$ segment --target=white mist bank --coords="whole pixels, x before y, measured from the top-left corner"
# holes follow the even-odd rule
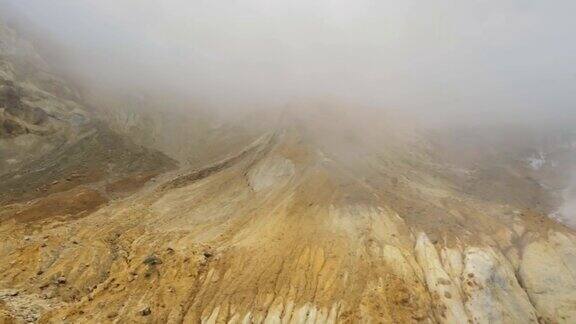
[[[59,43],[66,58],[62,63],[69,71],[115,88],[140,87],[147,89],[175,91],[219,105],[280,107],[296,98],[330,98],[355,102],[368,106],[413,111],[429,119],[530,121],[535,122],[576,120],[576,45],[571,41],[576,24],[572,13],[576,11],[576,2],[564,0],[550,2],[518,0],[487,1],[434,0],[428,1],[406,0],[374,1],[370,0],[266,1],[259,0],[215,1],[183,0],[100,0],[55,1],[35,0],[1,0],[10,7],[0,9],[3,15],[25,17],[38,31]]]

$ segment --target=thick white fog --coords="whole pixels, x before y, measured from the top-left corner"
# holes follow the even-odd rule
[[[429,0],[359,0],[275,1],[253,0],[68,0],[56,1],[34,0],[2,0],[4,16],[17,17],[58,44],[65,54],[65,68],[84,77],[111,84],[175,91],[221,104],[280,106],[296,98],[341,99],[384,109],[410,110],[431,118],[515,120],[536,121],[576,121],[576,22],[572,15],[576,10],[576,2],[568,0],[543,1],[529,0]]]

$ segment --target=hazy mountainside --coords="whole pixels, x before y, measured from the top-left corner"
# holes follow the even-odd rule
[[[0,201],[20,200],[70,188],[82,183],[99,181],[109,176],[119,176],[131,173],[157,173],[176,165],[171,159],[159,153],[136,145],[130,140],[115,133],[107,126],[98,121],[89,110],[84,107],[81,100],[73,89],[67,86],[65,82],[52,74],[46,64],[36,53],[32,45],[19,38],[14,31],[4,26],[0,26],[0,157]]]
[[[215,162],[224,157],[231,152],[237,151],[251,142],[264,133],[272,128],[270,121],[275,120],[269,116],[264,117],[262,112],[240,115],[236,118],[219,118],[216,114],[200,109],[182,99],[177,99],[162,95],[136,93],[130,94],[118,94],[102,88],[91,88],[85,90],[84,97],[98,111],[98,115],[114,130],[127,136],[139,144],[148,147],[161,151],[181,163],[182,166],[197,167]]]
[[[528,206],[541,212],[548,213],[555,211],[562,202],[561,191],[570,186],[574,166],[576,162],[576,132],[566,128],[540,129],[501,126],[484,129],[458,129],[428,135],[435,148],[433,155],[442,162],[468,171],[460,182],[465,192],[489,200],[520,206]]]
[[[387,120],[369,113],[303,103],[291,107],[273,127],[250,130],[251,124],[236,122],[222,128],[203,124],[210,116],[169,117],[170,111],[135,110],[142,102],[114,111],[125,99],[100,100],[102,106],[92,111],[82,104],[85,100],[49,72],[30,46],[18,38],[9,28],[0,27],[2,95],[0,99],[0,238],[0,323],[38,322],[53,323],[199,323],[333,323],[337,322],[434,323],[572,323],[576,321],[576,236],[574,231],[545,216],[560,206],[558,191],[567,186],[565,166],[572,163],[573,136],[562,132],[542,135],[529,130],[518,130],[501,143],[505,131],[482,132],[448,130],[428,134],[400,120]]]

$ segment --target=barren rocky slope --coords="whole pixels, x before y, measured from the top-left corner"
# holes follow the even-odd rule
[[[14,55],[5,52],[19,46],[4,39],[16,39],[5,26],[2,30],[2,76],[0,162],[0,322],[89,323],[360,323],[572,323],[576,321],[576,233],[546,216],[557,204],[553,192],[543,187],[539,177],[551,179],[558,177],[536,172],[520,159],[525,153],[518,144],[516,153],[485,140],[490,146],[467,152],[465,143],[453,143],[441,135],[427,136],[402,123],[370,118],[347,109],[316,110],[306,105],[292,108],[272,132],[264,132],[248,143],[227,146],[210,164],[177,169],[176,162],[165,154],[135,144],[128,134],[99,121],[61,82],[57,92],[41,88],[38,80],[13,73]],[[206,139],[189,138],[195,143]]]

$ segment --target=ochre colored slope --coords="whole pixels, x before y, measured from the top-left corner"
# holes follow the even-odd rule
[[[379,178],[364,179],[354,174],[354,165],[365,174],[370,158],[344,159],[295,130],[289,130],[262,138],[243,152],[207,168],[212,172],[191,171],[192,176],[165,175],[131,197],[113,202],[81,218],[65,215],[35,222],[33,226],[12,219],[1,222],[0,233],[5,239],[0,256],[1,260],[11,260],[0,265],[0,290],[9,313],[16,319],[39,316],[41,322],[71,322],[269,323],[382,322],[386,323],[487,322],[503,323],[556,322],[569,323],[576,319],[575,294],[576,238],[572,232],[539,215],[473,199],[454,190],[447,177],[425,177],[426,167],[397,163],[391,166],[400,179],[390,195],[370,184]],[[444,211],[444,216],[409,215],[410,205],[416,210],[431,206]],[[29,207],[12,205],[9,212],[16,213]],[[390,148],[388,154],[402,154]]]

